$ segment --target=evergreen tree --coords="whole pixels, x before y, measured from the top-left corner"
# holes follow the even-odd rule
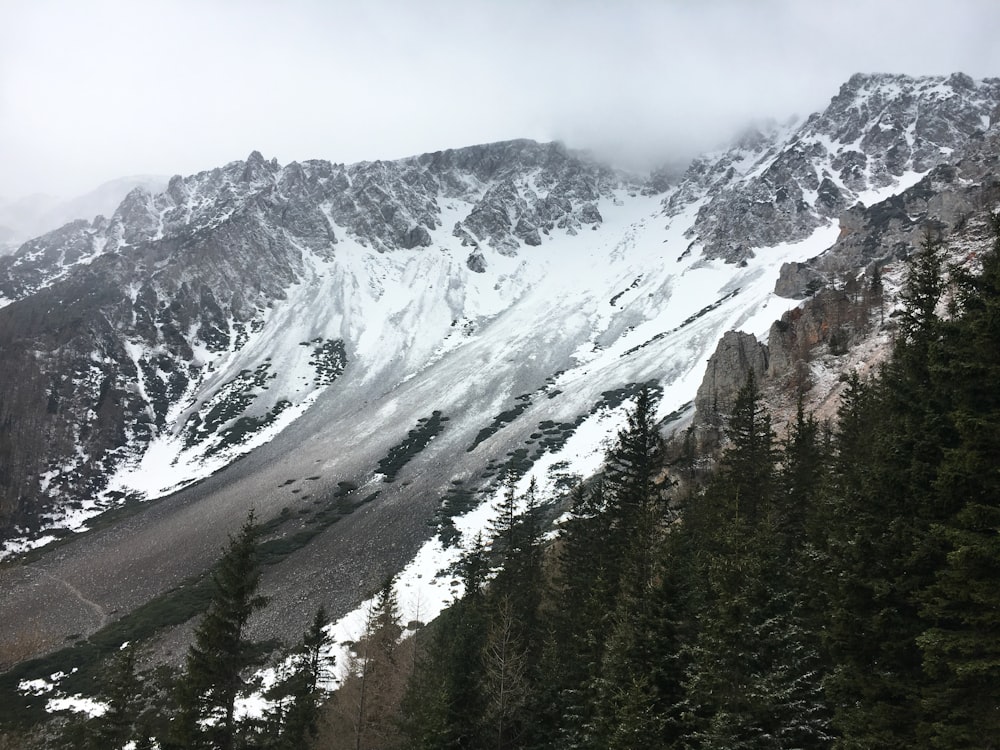
[[[606,456],[603,474],[603,493],[608,519],[609,545],[618,552],[609,562],[618,561],[618,570],[608,570],[615,597],[623,582],[634,583],[641,588],[651,581],[655,538],[664,515],[656,480],[663,467],[663,440],[655,424],[656,398],[650,389],[644,388],[637,396],[634,408],[627,413],[625,427],[618,433],[616,443]]]
[[[506,608],[510,608],[516,631],[516,639],[530,650],[532,663],[536,663],[542,640],[540,629],[539,610],[543,585],[541,531],[538,513],[535,483],[533,479],[524,497],[517,498],[513,483],[509,484],[498,509],[498,517],[491,527],[495,550],[499,552],[500,567],[489,588],[489,598]],[[516,509],[523,504],[525,509],[521,514]]]
[[[807,520],[816,516],[815,507],[819,501],[820,489],[824,481],[825,461],[819,439],[820,425],[812,415],[806,415],[801,398],[798,403],[795,422],[791,425],[781,451],[781,464],[777,479],[778,489],[774,496],[774,514],[773,523],[789,554],[815,539],[816,529],[810,529]]]
[[[744,385],[738,393],[732,411],[726,423],[725,432],[728,443],[720,461],[718,481],[722,483],[720,491],[727,495],[731,510],[738,521],[752,527],[757,523],[761,514],[771,499],[776,457],[774,447],[775,436],[771,428],[770,416],[765,409],[752,369]]]
[[[1000,381],[1000,215],[992,218],[995,237],[994,248],[982,258],[982,272],[976,276],[959,270],[952,272],[957,283],[956,320],[943,325],[940,345],[932,354],[931,373],[937,390],[947,390],[951,406],[949,419],[957,434],[954,444],[946,447],[935,483],[937,505],[943,517],[931,528],[930,543],[941,550],[942,558],[932,582],[922,594],[923,611],[928,626],[918,639],[929,680],[924,692],[925,725],[922,733],[931,746],[942,748],[996,747],[985,739],[1000,737],[1000,475],[997,470],[997,458],[1000,454],[1000,396],[995,385]]]
[[[327,617],[324,607],[319,606],[309,630],[304,633],[300,644],[293,655],[292,671],[268,696],[275,704],[275,714],[273,718],[277,736],[273,746],[285,750],[297,750],[318,734],[319,702],[324,694],[323,683],[330,677],[333,664],[327,654],[332,641],[325,629]]]
[[[406,677],[400,673],[400,666],[397,661],[397,648],[402,631],[394,576],[386,580],[376,596],[369,612],[368,621],[360,646],[360,656],[355,673],[359,686],[359,695],[357,703],[356,736],[356,750],[369,747],[380,748],[390,744],[395,735],[395,728],[390,718],[402,697]]]
[[[244,685],[247,670],[260,662],[258,648],[245,634],[251,615],[265,605],[266,599],[257,593],[260,576],[258,545],[260,530],[252,510],[238,535],[232,536],[213,574],[215,593],[208,610],[195,632],[194,642],[189,648],[186,674],[181,683],[180,703],[181,713],[176,723],[175,741],[179,747],[211,747],[228,750],[234,747],[237,739],[237,724],[234,711],[236,698]]]
[[[738,395],[727,424],[728,443],[712,481],[685,512],[683,536],[694,566],[692,598],[699,629],[688,644],[685,680],[689,742],[703,748],[777,748],[824,747],[830,741],[817,672],[820,656],[803,603],[810,594],[807,583],[793,568],[800,562],[815,469],[815,425],[801,414],[788,442],[792,452],[783,460],[783,474],[776,479],[776,455],[769,418],[752,374]]]
[[[141,731],[136,727],[142,706],[143,681],[136,672],[136,651],[134,646],[127,644],[110,660],[107,672],[103,674],[100,698],[108,706],[103,715],[68,724],[63,739],[68,746],[90,750],[102,750],[120,747],[131,740],[141,736]]]
[[[605,512],[602,484],[598,479],[588,489],[581,485],[574,490],[571,510],[562,527],[557,549],[557,571],[554,590],[551,595],[554,600],[542,674],[549,677],[548,694],[541,702],[546,712],[550,743],[570,747],[579,746],[593,719],[594,698],[592,689],[598,676],[614,607],[612,575],[616,575],[618,565],[615,559],[620,553],[609,544],[609,514]]]
[[[589,726],[591,746],[606,748],[671,748],[687,731],[682,715],[684,699],[683,681],[686,665],[686,656],[683,646],[690,633],[687,593],[689,568],[682,557],[678,536],[674,534],[667,539],[665,545],[658,545],[657,565],[654,579],[638,599],[624,592],[615,611],[614,624],[603,655],[599,676],[595,681],[596,715]]]
[[[119,652],[112,667],[109,689],[107,693],[108,710],[101,718],[101,728],[96,746],[107,747],[117,747],[132,739],[141,708],[142,682],[136,671],[136,648],[128,643]]]
[[[830,656],[836,666],[826,683],[843,747],[908,747],[915,741],[915,728],[919,722],[919,696],[923,679],[915,637],[923,630],[916,599],[930,572],[926,563],[917,564],[928,527],[926,515],[927,482],[911,472],[915,442],[913,426],[921,422],[898,401],[899,369],[889,368],[866,386],[849,391],[841,415],[830,492],[830,524],[826,548],[834,589],[831,593],[831,628],[827,631]],[[917,468],[926,477],[927,465]]]
[[[901,326],[905,340],[925,348],[938,321],[937,308],[944,289],[943,272],[944,241],[940,232],[929,228],[925,231],[920,251],[915,254],[910,263],[907,279],[901,294],[904,305],[901,320]]]
[[[464,591],[461,599],[445,610],[419,638],[422,644],[402,702],[402,727],[411,747],[432,750],[443,748],[475,748],[482,747],[485,707],[482,683],[482,655],[486,638],[487,621],[484,582],[488,564],[481,539],[478,535],[472,548],[468,551],[459,567]]]

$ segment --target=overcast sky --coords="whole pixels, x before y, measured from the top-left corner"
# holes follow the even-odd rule
[[[853,71],[946,74],[960,69],[976,78],[1000,75],[1000,2],[993,0],[495,0],[0,0],[0,197],[40,192],[71,196],[123,175],[191,173],[243,158],[254,148],[282,163],[316,157],[341,162],[394,158],[433,150],[518,137],[552,140],[627,157],[660,157],[715,145],[749,118],[800,116],[823,107]]]

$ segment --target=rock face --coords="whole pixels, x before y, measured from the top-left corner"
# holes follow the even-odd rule
[[[1000,180],[997,175],[1000,158],[1000,127],[995,127],[969,140],[956,163],[937,165],[911,187],[872,206],[856,204],[839,216],[840,236],[834,245],[825,252],[803,263],[784,264],[776,284],[774,293],[788,298],[803,299],[825,286],[844,285],[857,277],[860,269],[864,269],[870,280],[883,266],[906,259],[922,242],[927,231],[949,233],[961,230],[970,217],[995,205],[1000,195]]]
[[[708,192],[711,198],[702,204],[690,237],[703,246],[705,255],[736,263],[754,253],[754,249],[803,239],[821,224],[858,202],[875,203],[879,191],[910,174],[920,174],[951,160],[955,154],[981,138],[1000,99],[1000,79],[973,80],[961,73],[948,77],[919,77],[857,74],[845,83],[826,109],[797,125],[778,126],[772,123],[750,131],[729,151],[695,160],[676,189],[664,199],[665,215],[673,217],[689,205],[691,197]]]
[[[694,425],[700,442],[705,445],[714,444],[719,438],[726,416],[731,413],[738,392],[746,383],[751,372],[758,382],[762,381],[768,369],[769,358],[767,346],[758,342],[754,335],[738,331],[729,331],[720,340],[715,351],[708,361],[704,378],[697,392]]]

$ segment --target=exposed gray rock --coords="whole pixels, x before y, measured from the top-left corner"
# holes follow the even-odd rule
[[[802,298],[819,287],[848,279],[864,268],[876,269],[888,263],[907,258],[922,241],[928,228],[949,232],[961,227],[968,217],[985,206],[993,205],[1000,190],[1000,128],[995,127],[971,140],[963,151],[964,157],[955,164],[942,164],[932,169],[916,184],[895,196],[871,206],[856,204],[840,215],[840,235],[834,245],[822,254],[804,263],[786,264],[782,267],[774,293],[791,298]]]
[[[729,151],[693,162],[683,180],[664,200],[665,215],[673,216],[699,194],[709,193],[711,199],[702,206],[689,237],[703,244],[705,256],[737,262],[753,255],[755,249],[803,239],[830,217],[835,217],[867,190],[885,188],[909,171],[924,172],[949,160],[951,155],[983,136],[984,125],[1000,102],[1000,79],[987,79],[977,82],[961,74],[948,78],[881,75],[853,75],[823,112],[812,116],[792,131],[773,126],[748,132]]]
[[[715,351],[708,361],[704,377],[696,395],[694,425],[703,443],[710,443],[718,439],[726,417],[730,414],[739,390],[746,384],[748,376],[752,372],[759,383],[768,369],[769,356],[767,346],[757,341],[754,335],[738,331],[729,331],[720,340]]]
[[[466,260],[467,267],[472,271],[476,273],[484,273],[486,269],[486,261],[481,251],[476,250],[469,254]]]
[[[873,290],[870,277],[855,278],[847,289],[823,288],[804,304],[787,312],[771,326],[768,336],[769,362],[767,370],[768,377],[777,380],[800,376],[801,363],[806,363],[817,345],[826,343],[831,353],[839,354],[856,345],[865,332],[873,306],[877,303],[878,292]]]
[[[802,299],[816,292],[825,282],[825,277],[806,263],[793,262],[782,264],[774,291],[779,296],[792,299]]]

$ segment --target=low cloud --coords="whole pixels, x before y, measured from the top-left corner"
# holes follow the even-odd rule
[[[70,194],[122,175],[188,173],[244,157],[254,148],[283,162],[312,158],[340,161],[386,158],[507,138],[559,139],[636,165],[714,147],[748,122],[767,117],[780,119],[821,109],[854,71],[942,74],[962,70],[976,77],[1000,75],[1000,52],[990,33],[1000,27],[1000,6],[991,0],[957,0],[947,7],[920,1],[811,3],[783,0],[694,2],[554,0],[475,3],[454,1],[342,3],[301,0],[278,5],[260,0],[232,3],[223,0],[77,3],[40,0],[0,11],[0,195],[15,196],[34,191]]]

